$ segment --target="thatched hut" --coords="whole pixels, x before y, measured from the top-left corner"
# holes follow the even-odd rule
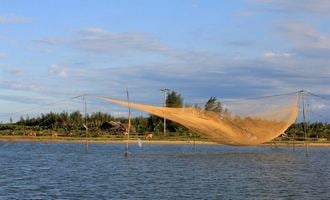
[[[120,122],[111,121],[109,122],[105,121],[107,122],[103,122],[100,127],[101,130],[104,131],[110,132],[118,134],[125,134],[123,133],[127,132],[127,125]],[[136,132],[135,128],[132,125],[130,131],[132,132]]]

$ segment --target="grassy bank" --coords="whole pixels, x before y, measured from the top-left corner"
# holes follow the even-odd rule
[[[0,136],[0,141],[15,142],[25,142],[23,141],[32,142],[65,142],[80,143],[84,143],[87,141],[91,143],[126,143],[127,139],[124,137],[87,137],[89,138],[83,137],[74,137],[60,136],[55,138],[50,136],[11,136],[5,135],[7,136]],[[132,143],[137,143],[138,138],[139,139],[145,143],[154,143],[185,144],[195,143],[202,144],[217,144],[208,140],[199,138],[198,140],[194,140],[193,138],[182,137],[178,136],[174,137],[155,137],[152,139],[145,139],[142,137],[136,137],[132,136],[134,137],[130,137],[129,142]]]
[[[117,144],[115,143],[122,144],[127,142],[126,138],[122,137],[91,137],[86,139],[85,137],[65,137],[61,136],[56,138],[49,136],[37,136],[33,137],[29,136],[0,136],[0,141],[5,142],[58,142],[67,143],[86,143],[86,141],[89,143],[102,143]],[[174,144],[181,145],[189,144],[194,145],[192,144],[201,145],[221,145],[208,140],[199,138],[195,140],[193,138],[181,137],[160,137],[155,139],[147,140],[141,137],[140,139],[143,143],[148,144]],[[272,141],[259,145],[262,146],[279,146],[283,147],[285,146],[289,147],[296,146],[305,146],[305,141]],[[330,147],[330,141],[307,141],[308,146],[325,147]],[[129,139],[129,143],[133,144],[137,143],[138,138],[133,137]]]

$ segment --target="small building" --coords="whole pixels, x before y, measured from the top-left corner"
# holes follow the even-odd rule
[[[101,124],[100,128],[102,131],[106,131],[118,134],[122,134],[126,132],[127,132],[127,125],[120,122],[111,121],[109,122],[106,121]],[[131,130],[129,131],[134,132],[135,132],[135,128],[131,126]]]

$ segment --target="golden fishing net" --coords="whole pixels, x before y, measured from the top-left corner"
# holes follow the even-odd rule
[[[197,133],[206,137],[215,142],[230,145],[254,145],[263,143],[272,140],[280,135],[296,120],[298,113],[298,93],[290,94],[234,101],[221,102],[225,112],[217,112],[207,111],[203,109],[191,107],[177,108],[171,108],[148,105],[110,98],[100,97],[99,98],[109,102],[147,112],[157,116],[165,118],[179,123]]]

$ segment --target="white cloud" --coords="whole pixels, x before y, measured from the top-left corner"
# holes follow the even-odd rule
[[[299,22],[288,22],[280,26],[280,30],[286,37],[290,39],[296,47],[301,48],[306,48],[323,49],[330,50],[330,35],[329,33],[317,31],[315,28],[307,24]]]
[[[320,102],[315,102],[317,103],[313,102],[312,106],[311,104],[312,108],[312,109],[317,110],[321,110],[325,108],[326,106],[324,103]]]
[[[6,65],[0,65],[0,67],[1,71],[2,71],[9,74],[14,76],[18,76],[23,74],[23,71],[20,69],[15,69],[11,67],[9,67]]]
[[[44,44],[50,45],[54,45],[63,44],[64,42],[63,40],[59,38],[49,37],[44,37],[46,38],[42,38],[33,40],[34,42]]]
[[[7,56],[7,54],[3,53],[0,52],[0,59],[6,58]]]
[[[12,70],[8,70],[8,71],[11,75],[18,76],[23,74],[23,71],[18,69],[10,69]]]
[[[265,53],[264,52],[264,57],[268,59],[277,58],[288,58],[292,57],[292,54],[291,53],[283,52],[285,53],[277,52],[269,51]]]
[[[9,15],[7,16],[0,16],[0,24],[19,24],[28,22],[28,20],[26,18],[18,16],[13,15]]]
[[[67,72],[65,68],[61,67],[57,64],[52,64],[49,68],[49,73],[51,74],[55,74],[60,77],[65,77],[67,76]]]
[[[41,97],[29,96],[15,95],[9,94],[11,95],[5,94],[0,94],[0,100],[3,100],[11,102],[16,102],[26,104],[40,104],[45,103],[46,100],[49,100],[48,97],[45,96]]]
[[[245,11],[240,11],[236,13],[237,16],[242,17],[254,17],[257,13],[255,11],[247,10],[243,10]]]
[[[67,44],[72,45],[78,49],[90,52],[94,55],[105,55],[114,54],[113,60],[107,59],[98,67],[100,56],[89,58],[89,67],[83,68],[72,63],[60,64],[54,64],[49,67],[49,73],[61,77],[66,77],[70,74],[70,79],[54,83],[55,87],[51,86],[51,90],[58,93],[70,95],[84,93],[89,93],[113,96],[123,93],[127,85],[138,100],[157,102],[154,92],[158,93],[160,88],[168,87],[192,98],[213,96],[230,97],[256,96],[297,91],[304,87],[312,91],[330,83],[323,75],[330,74],[328,62],[302,59],[294,50],[299,47],[295,44],[295,49],[285,50],[272,50],[264,53],[261,58],[253,59],[244,59],[224,58],[219,54],[206,51],[181,49],[174,48],[142,33],[116,33],[99,28],[89,28],[81,30],[72,41],[66,40]],[[167,59],[161,59],[154,62],[144,58],[134,60],[134,63],[127,63],[123,57],[115,54],[129,52],[139,55],[142,51],[146,56],[157,54],[170,57]],[[289,31],[282,27],[281,32],[292,42],[291,34],[305,34],[298,31]],[[83,87],[65,87],[65,91],[56,88],[70,84]],[[325,94],[330,90],[324,90],[319,94]],[[56,42],[45,40],[50,44],[55,44]],[[114,64],[117,60],[120,64]],[[147,100],[144,96],[150,96]]]
[[[109,31],[99,28],[86,28],[80,30],[78,36],[70,43],[74,48],[92,53],[95,55],[100,55],[113,56],[112,59],[123,58],[120,56],[134,56],[145,59],[157,57],[157,60],[165,58],[170,58],[171,61],[176,62],[192,62],[190,61],[199,62],[205,62],[205,60],[212,61],[216,56],[209,52],[181,49],[177,48],[167,45],[145,33],[125,32],[117,33]]]
[[[90,34],[104,34],[106,35],[110,33],[110,32],[107,31],[101,28],[95,27],[87,27],[89,28],[84,28],[80,30],[80,33],[89,35]]]
[[[35,83],[24,83],[16,81],[1,81],[0,84],[0,88],[15,90],[31,91],[40,92],[45,90],[45,89],[42,85]]]
[[[328,0],[253,0],[254,2],[259,3],[266,6],[267,9],[272,10],[291,13],[296,12],[307,12],[315,14],[319,14],[328,15],[330,14],[329,9],[330,11],[330,1]]]
[[[79,35],[78,39],[73,42],[73,46],[79,49],[86,50],[91,52],[100,53],[128,53],[133,51],[138,52],[149,52],[147,53],[153,52],[158,53],[163,52],[168,50],[167,46],[162,44],[158,41],[147,35],[142,33],[132,33],[128,32],[118,33],[112,32],[99,28],[86,28],[79,31],[80,35]]]

